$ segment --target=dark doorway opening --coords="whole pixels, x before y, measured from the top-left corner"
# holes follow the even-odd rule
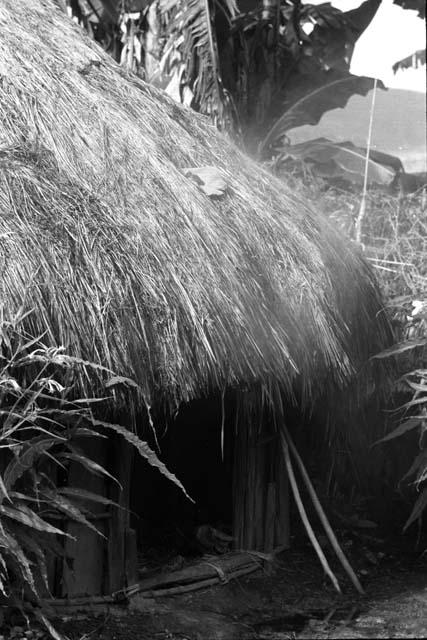
[[[232,397],[225,401],[221,394],[182,404],[176,415],[162,422],[163,428],[158,430],[157,436],[161,459],[172,473],[177,476],[194,502],[190,501],[179,488],[142,460],[136,460],[132,476],[130,502],[132,528],[136,529],[138,546],[143,555],[152,553],[163,554],[197,555],[207,551],[203,546],[205,541],[197,539],[199,528],[208,525],[231,536],[232,516],[232,468],[235,426],[233,422],[235,414]],[[157,416],[157,425],[161,423]]]

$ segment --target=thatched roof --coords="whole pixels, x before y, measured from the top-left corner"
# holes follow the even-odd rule
[[[171,400],[195,397],[210,387],[277,380],[283,389],[290,389],[296,376],[303,381],[307,393],[320,387],[324,378],[341,384],[381,345],[384,334],[378,320],[379,301],[370,271],[358,253],[319,216],[280,183],[239,152],[203,118],[178,105],[137,78],[127,74],[48,0],[2,0],[0,7],[0,195],[1,301],[7,313],[22,307],[35,309],[26,321],[33,335],[47,330],[45,342],[65,345],[71,354],[106,365],[118,373],[135,378],[149,399],[161,395]],[[226,195],[214,200],[205,195],[185,173],[185,167],[217,166],[229,186]]]

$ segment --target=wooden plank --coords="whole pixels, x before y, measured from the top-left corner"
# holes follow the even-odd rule
[[[265,520],[267,511],[266,507],[269,475],[270,442],[261,440],[258,433],[258,425],[240,424],[235,445],[235,451],[233,493],[233,508],[234,512],[233,527],[233,535],[236,540],[236,547],[240,549],[257,550],[264,551],[265,543]]]
[[[120,506],[112,508],[112,516],[110,523],[108,538],[108,592],[112,593],[127,586],[126,567],[126,532],[129,528],[129,507],[130,487],[134,449],[125,441],[123,437],[113,436],[110,441],[111,462],[109,470],[119,483],[110,482],[110,498]]]
[[[267,488],[265,522],[264,539],[264,546],[263,551],[270,552],[274,549],[275,535],[275,523],[277,519],[277,513],[276,506],[277,508],[276,493],[276,484],[273,482],[269,482]]]
[[[138,580],[139,577],[138,572],[137,543],[136,531],[129,527],[125,532],[125,560],[126,582],[127,586],[135,584]]]
[[[277,438],[273,433],[269,436],[267,428],[261,431],[262,437],[258,436],[258,428],[240,423],[236,438],[235,447],[233,494],[233,535],[236,539],[236,548],[268,552],[280,546],[289,547],[290,541],[289,498],[289,484],[280,449],[277,445]]]
[[[251,548],[255,550],[264,551],[264,531],[266,494],[267,490],[265,474],[265,458],[267,451],[267,446],[258,442],[258,437],[253,444],[254,456],[254,474],[255,474],[253,491],[254,495],[253,511],[252,516],[252,527],[254,532],[253,545]]]
[[[244,549],[247,544],[246,534],[247,530],[247,520],[248,516],[247,512],[248,488],[250,485],[249,479],[246,483],[242,480],[248,477],[250,466],[248,444],[248,434],[245,425],[238,424],[234,446],[233,481],[233,495],[232,499],[233,509],[233,515],[232,534],[235,539],[235,548],[240,549]]]
[[[253,517],[256,501],[256,452],[254,447],[250,430],[252,425],[245,425],[241,428],[247,428],[247,437],[245,442],[246,450],[242,452],[246,459],[247,468],[245,476],[240,479],[243,490],[242,492],[245,498],[244,511],[245,509],[244,529],[242,533],[243,541],[242,549],[255,549],[255,529]]]
[[[66,526],[67,532],[76,539],[65,539],[64,550],[70,561],[63,561],[61,588],[61,595],[69,597],[88,595],[98,595],[104,593],[105,581],[105,566],[106,540],[84,525],[70,521]],[[77,489],[81,488],[102,495],[106,496],[106,483],[104,478],[94,474],[78,463],[72,463],[69,470],[68,479],[69,486]],[[105,466],[107,453],[106,443],[93,440],[85,439],[79,443],[83,453],[101,465]],[[105,510],[105,506],[97,503],[83,501],[82,503],[96,516]],[[107,529],[104,519],[100,519],[95,526],[105,536]]]
[[[276,483],[276,511],[274,545],[276,547],[282,546],[286,548],[290,548],[290,509],[289,486],[289,481],[280,448],[277,444],[278,440],[275,440],[274,448],[275,454],[274,475]]]
[[[76,539],[67,541],[67,553],[72,559],[72,564],[70,568],[66,562],[65,565],[63,579],[63,595],[70,597],[101,594],[104,580],[104,567],[105,541],[97,534],[86,527],[72,521],[67,527],[67,532]]]

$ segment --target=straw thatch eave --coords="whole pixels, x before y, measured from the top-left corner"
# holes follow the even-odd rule
[[[174,402],[194,397],[208,388],[275,380],[289,392],[297,376],[308,395],[325,381],[343,385],[366,358],[381,347],[388,329],[378,319],[379,302],[376,288],[365,262],[324,220],[221,136],[205,119],[181,107],[135,77],[128,76],[49,0],[3,0],[0,6],[0,225],[3,305],[11,314],[21,307],[34,309],[27,326],[34,335],[47,330],[45,342],[64,344],[73,355],[102,364],[139,382],[146,400],[160,395]],[[217,200],[209,199],[185,173],[185,167],[217,166],[228,184],[227,193]]]

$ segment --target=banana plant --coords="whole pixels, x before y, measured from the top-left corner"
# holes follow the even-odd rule
[[[349,141],[339,142],[334,142],[325,138],[319,138],[294,145],[284,142],[277,150],[283,163],[289,158],[307,163],[315,174],[321,177],[329,179],[342,179],[355,184],[363,184],[366,161],[366,149],[358,147]],[[390,185],[397,174],[403,171],[403,167],[399,158],[381,152],[371,151],[368,163],[368,184]]]
[[[333,77],[320,86],[305,92],[300,98],[295,100],[274,123],[260,143],[258,149],[258,154],[261,158],[271,152],[287,134],[292,128],[305,125],[314,125],[318,123],[325,112],[337,108],[345,106],[352,95],[356,93],[364,95],[373,88],[374,80],[371,78],[351,76],[347,74],[343,74],[328,74]]]
[[[221,128],[230,129],[233,123],[233,107],[230,95],[224,86],[220,69],[217,36],[215,24],[217,10],[231,23],[237,12],[236,0],[225,0],[221,4],[211,3],[207,0],[159,0],[159,10],[166,28],[167,38],[160,64],[161,73],[169,78],[165,91],[177,100],[209,115],[215,124]]]
[[[326,3],[319,6],[303,4],[298,0],[260,0],[256,2],[229,0],[93,0],[59,0],[69,13],[83,25],[119,62],[168,92],[173,98],[210,116],[214,123],[221,128],[236,130],[241,122],[263,122],[270,117],[271,105],[294,72],[310,63],[318,55],[321,60],[341,59],[345,48],[341,40],[346,39],[347,30],[345,14]],[[341,33],[340,46],[334,45],[332,54],[328,41],[332,28],[334,42]],[[306,23],[316,28],[316,38],[306,34],[303,27]]]

